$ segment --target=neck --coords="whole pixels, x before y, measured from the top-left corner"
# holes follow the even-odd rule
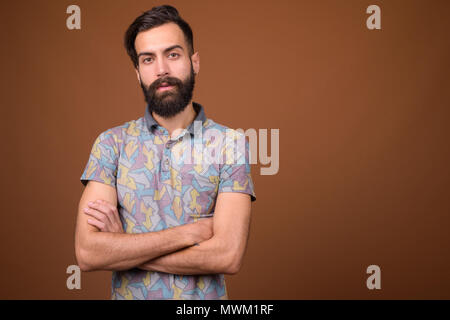
[[[175,137],[180,134],[183,129],[187,128],[190,123],[195,119],[196,115],[196,111],[194,110],[192,100],[186,107],[183,111],[170,118],[164,118],[152,112],[152,115],[157,122],[163,127],[168,130],[169,134],[171,138]]]

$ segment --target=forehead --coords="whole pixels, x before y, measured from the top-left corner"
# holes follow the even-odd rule
[[[155,52],[162,51],[166,48],[173,45],[177,44],[181,46],[186,50],[186,45],[184,35],[180,27],[176,24],[171,22],[172,23],[167,23],[157,27],[138,33],[135,40],[135,46],[137,54],[144,51],[150,51]]]

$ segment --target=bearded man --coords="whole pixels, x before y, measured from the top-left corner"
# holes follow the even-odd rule
[[[163,5],[145,12],[132,23],[125,34],[125,47],[132,61],[146,101],[146,108],[142,117],[104,131],[96,139],[84,171],[80,179],[85,187],[79,202],[75,242],[75,248],[78,264],[83,271],[112,270],[111,299],[228,299],[224,274],[235,274],[240,270],[247,243],[250,222],[251,204],[256,198],[250,171],[248,143],[244,135],[206,117],[204,107],[192,100],[195,78],[200,68],[200,54],[194,51],[192,30],[173,6]]]

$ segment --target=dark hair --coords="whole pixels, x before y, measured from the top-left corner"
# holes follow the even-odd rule
[[[125,34],[124,40],[124,44],[128,54],[136,68],[138,65],[138,59],[135,47],[135,40],[138,33],[170,22],[176,23],[180,27],[184,34],[188,46],[189,54],[192,55],[194,51],[193,44],[193,35],[192,30],[188,23],[181,18],[176,8],[169,5],[161,5],[153,8],[145,12],[140,16],[136,18],[134,22],[130,25]]]

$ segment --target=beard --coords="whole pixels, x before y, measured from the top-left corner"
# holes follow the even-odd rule
[[[153,112],[158,115],[164,118],[170,118],[183,111],[191,100],[195,82],[195,75],[191,62],[191,69],[189,77],[183,81],[177,78],[167,76],[156,80],[146,89],[141,80],[141,87],[145,97],[145,101],[147,102],[150,114]],[[174,87],[172,89],[159,92],[158,88],[163,83]]]

